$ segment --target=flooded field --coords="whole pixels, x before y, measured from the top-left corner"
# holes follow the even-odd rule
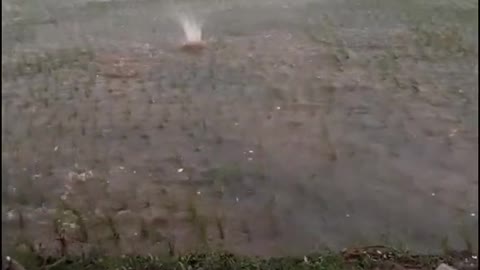
[[[447,248],[478,249],[478,1],[313,0],[289,1],[130,1],[46,0],[41,2],[10,0],[2,2],[2,198],[3,248],[33,248],[48,253],[174,253],[202,249],[225,250],[248,255],[292,255],[323,248],[339,249],[353,245],[386,244],[429,253]],[[205,48],[194,55],[181,50],[185,37],[177,12],[189,12],[201,23]]]

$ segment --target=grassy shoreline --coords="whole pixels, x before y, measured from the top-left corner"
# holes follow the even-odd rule
[[[346,249],[341,252],[326,251],[301,257],[282,257],[270,258],[246,257],[224,252],[200,253],[192,253],[179,256],[168,256],[158,257],[153,255],[139,256],[124,255],[119,257],[99,255],[51,257],[45,257],[34,252],[21,251],[12,256],[13,260],[19,263],[24,269],[35,270],[48,269],[52,270],[101,269],[107,270],[114,269],[129,269],[136,270],[144,269],[157,270],[168,269],[215,270],[242,269],[246,270],[261,269],[269,270],[318,269],[332,270],[341,269],[436,269],[438,265],[443,263],[454,266],[457,270],[478,269],[477,255],[467,251],[451,251],[441,255],[415,254],[382,246],[371,246],[367,247]],[[23,268],[9,268],[18,270]]]

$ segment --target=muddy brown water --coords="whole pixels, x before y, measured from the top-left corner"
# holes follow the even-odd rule
[[[207,48],[194,56],[179,49],[182,32],[172,16],[172,3],[149,1],[46,1],[42,4],[11,1],[2,2],[2,198],[3,246],[32,245],[48,252],[62,250],[57,238],[64,238],[69,252],[104,250],[115,253],[149,253],[211,248],[251,255],[291,255],[319,249],[383,243],[423,252],[439,251],[446,247],[477,249],[478,203],[478,50],[478,2],[469,1],[444,2],[344,1],[265,1],[181,3],[180,7],[193,9],[203,20]]]

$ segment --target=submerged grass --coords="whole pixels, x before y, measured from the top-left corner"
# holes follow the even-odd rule
[[[374,253],[372,254],[368,248],[358,253],[346,251],[339,253],[327,251],[302,257],[286,257],[265,259],[253,257],[244,257],[222,252],[208,253],[192,253],[180,256],[172,256],[158,257],[150,255],[146,256],[132,256],[110,257],[95,255],[88,257],[65,257],[55,258],[51,257],[45,258],[31,252],[24,251],[15,255],[14,259],[33,270],[46,268],[60,270],[67,269],[71,270],[82,269],[102,269],[106,270],[115,269],[201,269],[217,270],[242,269],[246,270],[261,269],[291,270],[295,269],[306,270],[367,269],[406,269],[402,267],[414,267],[411,269],[433,269],[441,263],[455,265],[455,262],[464,261],[467,254],[452,254],[440,256],[428,255],[413,255],[402,251],[384,253],[376,249]],[[378,253],[384,256],[379,258]]]
[[[104,257],[97,255],[85,258],[69,257],[69,243],[65,225],[73,226],[69,232],[83,242],[90,242],[95,237],[94,230],[87,230],[88,220],[79,210],[64,205],[59,219],[53,219],[53,228],[61,258],[38,258],[34,244],[29,238],[25,227],[32,227],[27,216],[20,210],[18,214],[18,228],[21,234],[18,244],[28,248],[17,254],[10,254],[28,269],[322,269],[372,269],[382,261],[363,255],[348,261],[343,254],[329,252],[305,257],[268,259],[248,258],[222,253],[194,254],[178,257],[173,255],[178,254],[175,238],[166,232],[159,232],[143,218],[139,221],[139,231],[142,241],[166,242],[170,257],[160,258],[150,256],[134,257]],[[97,74],[94,62],[96,56],[92,49],[71,48],[43,53],[39,52],[21,55],[19,60],[12,59],[2,64],[2,76],[12,81],[18,78],[42,75],[53,80],[53,88],[47,82],[33,83],[29,89],[30,99],[24,102],[25,110],[38,103],[51,110],[57,110],[49,121],[56,138],[60,139],[68,135],[70,126],[61,117],[61,91],[71,87],[63,84],[63,75],[66,81],[73,80],[71,92],[67,92],[69,101],[84,95],[83,103],[88,104],[95,98],[92,117],[82,111],[82,106],[74,107],[70,121],[80,121],[82,137],[94,139],[92,155],[94,159],[103,151],[94,146],[102,140],[88,136],[105,125],[115,127],[128,123],[133,128],[121,137],[125,140],[135,137],[129,132],[140,133],[139,137],[148,145],[155,139],[138,121],[135,99],[123,93],[122,108],[118,109],[121,123],[111,117],[107,124],[102,123],[102,113],[116,114],[116,110],[103,107],[101,91],[96,92]],[[394,79],[400,89],[410,87],[402,78],[398,55],[407,54],[400,48],[412,46],[419,49],[413,51],[430,61],[449,60],[455,57],[469,57],[478,54],[460,25],[441,26],[418,21],[406,33],[412,36],[406,39],[407,44],[392,44],[403,46],[388,48],[375,61],[376,69],[385,80]],[[351,62],[349,47],[355,45],[344,40],[340,26],[333,18],[325,16],[306,30],[311,39],[326,48],[334,57],[337,71],[347,70]],[[187,208],[190,224],[199,242],[206,250],[209,245],[208,225],[214,226],[220,240],[231,240],[224,214],[217,215],[212,223],[202,212],[193,197]],[[227,197],[237,191],[237,187],[243,188],[244,175],[243,168],[235,166],[224,166],[211,169],[206,173],[205,178],[213,181],[214,189],[218,197]],[[198,135],[190,130],[187,122],[176,123],[176,111],[162,105],[160,112],[155,111],[153,97],[141,96],[143,102],[149,100],[142,121],[156,121],[157,130],[168,130],[178,124],[184,132],[193,138]],[[412,9],[413,1],[385,1],[389,11],[405,6],[402,10],[410,17],[431,18],[422,13],[430,10],[416,4]],[[115,247],[128,240],[121,232],[122,224],[109,214],[102,221]],[[433,256],[411,256],[401,251],[394,257],[397,262],[403,258],[421,265],[420,269],[436,268],[440,259]],[[276,202],[273,198],[265,208],[273,239],[281,233],[276,214]],[[450,18],[457,12],[462,12],[458,19],[472,21],[477,17],[475,10],[451,9],[438,9],[434,12],[440,12]],[[240,228],[248,243],[255,241],[255,224],[242,219]],[[39,197],[38,202],[32,202],[33,197],[21,188],[16,199],[20,205],[41,205],[44,200]],[[181,208],[175,197],[162,201],[171,220]],[[461,235],[468,250],[474,250],[469,228],[462,226]],[[221,86],[213,75],[222,76],[215,65],[209,65],[213,91]],[[35,137],[36,128],[34,124],[37,118],[28,117],[26,139]],[[281,88],[273,88],[272,95],[282,102],[286,102],[289,95]],[[215,134],[215,144],[229,147],[228,137],[219,132]],[[193,28],[190,40],[197,41],[201,39],[200,29],[188,22],[186,28]],[[172,79],[172,88],[183,92],[176,99],[187,98],[189,92]],[[190,114],[188,105],[196,105],[189,100],[180,103],[182,115]],[[179,153],[171,163],[178,168],[186,168]],[[337,155],[334,146],[329,146],[330,160],[335,162]],[[141,80],[139,93],[146,96],[149,88]],[[449,239],[445,237],[442,241],[442,248],[446,251],[451,249]],[[113,83],[108,86],[107,92],[120,97]],[[77,141],[73,136],[71,149],[77,149],[84,139]],[[367,3],[366,7],[373,10],[380,2],[375,0]],[[67,69],[80,72],[80,77],[64,74]],[[34,143],[30,152],[41,153],[39,143]],[[206,137],[209,131],[204,120],[201,124]],[[128,208],[128,202],[123,202],[118,211]],[[88,75],[88,82],[80,83],[82,75]],[[329,101],[338,96],[331,94],[336,88],[327,95]],[[218,114],[224,114],[225,110],[218,106]],[[158,113],[162,115],[159,119],[151,118]],[[102,194],[106,194],[106,187],[102,188]],[[324,134],[329,142],[331,135]],[[218,69],[223,66],[219,60]],[[24,140],[20,136],[16,141]]]

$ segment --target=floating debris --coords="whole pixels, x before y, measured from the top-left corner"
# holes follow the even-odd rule
[[[72,229],[76,229],[77,228],[77,224],[73,223],[71,223],[65,222],[67,223],[63,223],[64,228],[65,227],[68,227]]]
[[[179,173],[181,173],[185,170],[182,168],[181,168],[177,169],[178,174]]]
[[[449,137],[452,137],[456,135],[458,131],[458,129],[452,129],[449,134]]]
[[[7,218],[8,220],[12,220],[14,219],[16,215],[15,216],[15,211],[13,210],[11,210],[7,212]]]
[[[93,177],[94,174],[93,173],[90,169],[89,171],[81,173],[69,172],[68,175],[69,180],[79,180],[84,182],[88,179]]]
[[[195,42],[187,42],[182,45],[181,48],[184,52],[193,53],[199,53],[206,47],[206,43],[202,41],[199,41]]]

